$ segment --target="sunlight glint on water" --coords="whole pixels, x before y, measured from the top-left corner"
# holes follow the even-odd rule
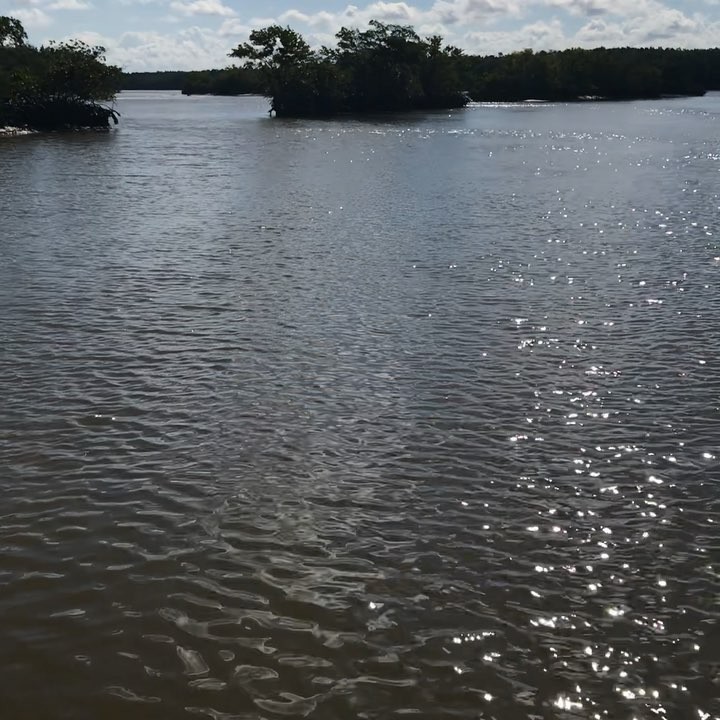
[[[268,120],[263,100],[137,93],[121,97],[122,124],[116,133],[5,139],[0,146],[0,504],[0,655],[2,712],[14,720],[106,718],[428,718],[720,718],[720,655],[717,648],[720,347],[718,98],[562,106],[479,105],[448,114],[318,122]]]

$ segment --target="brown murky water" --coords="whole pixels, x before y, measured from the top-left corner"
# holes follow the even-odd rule
[[[0,142],[0,717],[10,720],[360,718],[700,718],[720,718],[720,293],[720,96],[649,103],[563,106],[480,106],[449,114],[336,122],[286,122],[266,119],[264,101],[128,93],[119,101],[123,124],[112,134],[16,138]]]

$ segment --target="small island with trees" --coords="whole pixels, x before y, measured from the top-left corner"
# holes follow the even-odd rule
[[[443,46],[441,37],[420,38],[412,27],[386,24],[372,19],[367,30],[343,28],[337,33],[337,46],[313,51],[301,35],[290,28],[276,25],[251,32],[249,41],[238,46],[229,55],[241,61],[243,68],[257,71],[271,100],[271,111],[278,116],[323,116],[454,108],[465,106],[470,98],[461,88],[455,60],[463,54],[457,47]]]
[[[11,17],[0,16],[0,129],[8,127],[32,130],[64,130],[84,128],[107,128],[111,122],[117,122],[117,113],[104,103],[112,100],[121,87],[122,72],[120,68],[106,64],[103,47],[92,47],[78,41],[54,43],[38,48],[28,44],[25,29],[20,21]]]

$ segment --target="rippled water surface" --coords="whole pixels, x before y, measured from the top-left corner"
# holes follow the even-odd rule
[[[24,137],[0,141],[0,716],[9,720],[339,719],[714,718],[720,717],[720,98],[564,106],[478,106],[446,114],[326,122],[270,120],[263,99],[184,98],[170,94],[125,94],[118,100],[123,123],[112,133]]]

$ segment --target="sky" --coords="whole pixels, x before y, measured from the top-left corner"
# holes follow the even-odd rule
[[[184,70],[225,67],[229,65],[228,51],[247,40],[250,30],[278,22],[300,31],[312,46],[332,45],[335,32],[342,26],[366,27],[368,19],[414,26],[421,35],[440,34],[446,41],[470,53],[489,54],[530,48],[537,50],[608,46],[717,47],[720,43],[720,0],[412,0],[348,4],[346,0],[130,0],[0,0],[0,13],[21,19],[33,44],[75,38],[107,48],[107,60],[129,71],[173,69]]]

